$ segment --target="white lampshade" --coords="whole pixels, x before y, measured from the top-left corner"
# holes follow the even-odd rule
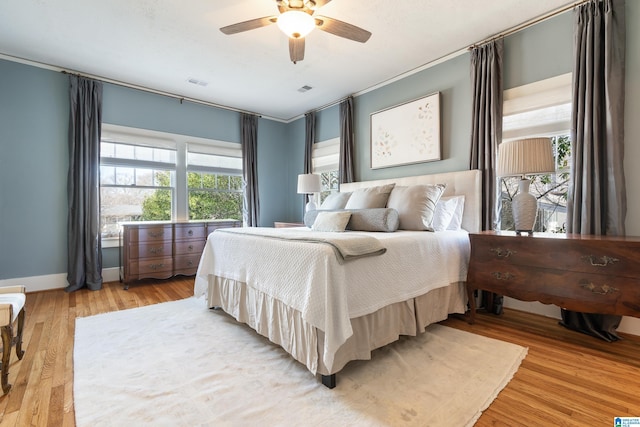
[[[283,31],[288,37],[296,39],[304,37],[314,29],[315,25],[315,19],[306,12],[291,10],[280,15],[277,19],[277,24],[281,31]]]
[[[314,174],[300,174],[298,176],[297,193],[302,194],[307,194],[319,192],[321,191],[321,179],[320,175]]]
[[[553,157],[552,146],[550,138],[530,138],[504,142],[500,144],[496,172],[499,177],[510,176],[521,176],[522,178],[519,182],[519,190],[512,200],[512,207],[516,232],[531,234],[534,227],[537,215],[537,200],[529,191],[530,182],[524,175],[543,174],[555,172],[555,162]]]
[[[496,171],[497,177],[510,176],[540,174],[552,173],[555,172],[555,164],[553,155],[551,138],[529,138],[525,139],[504,142],[499,145],[498,161]]]

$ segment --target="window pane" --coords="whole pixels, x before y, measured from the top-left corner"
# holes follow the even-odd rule
[[[234,192],[222,192],[199,190],[189,190],[189,219],[193,220],[204,219],[231,219],[242,220],[242,210],[243,198],[242,193]]]
[[[241,158],[199,153],[189,152],[187,154],[187,162],[189,166],[202,166],[216,168],[220,168],[238,170],[242,171],[242,160]]]
[[[144,146],[139,146],[128,144],[113,142],[109,142],[101,141],[101,157],[128,160],[151,161],[174,164],[176,163],[176,151],[168,149]]]
[[[189,187],[189,219],[242,219],[242,207],[243,199],[241,189],[232,188],[232,183],[235,185],[239,177],[219,174],[201,173],[190,172],[188,175],[189,179],[188,183]]]
[[[145,189],[133,187],[124,188],[122,187],[101,187],[101,224],[103,237],[118,237],[118,222],[133,221],[170,220],[172,209],[172,191],[168,189]]]

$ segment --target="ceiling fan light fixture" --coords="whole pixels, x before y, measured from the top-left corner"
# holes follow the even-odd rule
[[[277,24],[281,31],[291,38],[303,38],[312,31],[315,26],[315,21],[313,17],[306,12],[298,11],[291,11],[291,10],[281,14],[277,20]]]

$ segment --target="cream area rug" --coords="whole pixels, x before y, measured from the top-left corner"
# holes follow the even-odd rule
[[[74,358],[74,401],[77,426],[398,426],[471,426],[511,379],[527,352],[526,348],[438,325],[432,325],[427,332],[416,337],[408,337],[374,352],[372,360],[351,362],[337,376],[337,387],[331,390],[325,387],[301,364],[295,361],[280,348],[219,310],[209,310],[202,299],[188,299],[76,319]]]

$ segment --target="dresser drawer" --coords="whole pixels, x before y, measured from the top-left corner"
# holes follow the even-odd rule
[[[138,278],[152,277],[155,278],[166,278],[171,277],[173,270],[173,259],[170,257],[165,257],[163,258],[153,258],[136,260],[129,262],[129,273],[133,276],[138,276]]]
[[[205,239],[206,235],[206,229],[205,224],[175,224],[175,240],[192,239]]]
[[[156,258],[160,257],[171,256],[172,252],[172,248],[171,241],[164,242],[160,241],[158,242],[143,243],[139,243],[136,245],[129,245],[128,250],[128,255],[130,259],[147,258]]]
[[[200,259],[200,254],[196,255],[180,255],[175,257],[174,274],[192,275],[196,274]]]
[[[196,254],[199,256],[201,255],[205,245],[205,240],[191,241],[185,240],[187,241],[177,241],[175,244],[175,255],[185,255]]]
[[[171,225],[167,225],[140,226],[128,227],[125,226],[124,232],[126,233],[125,240],[131,243],[140,242],[162,241],[166,240],[171,241],[173,237],[173,229]]]

